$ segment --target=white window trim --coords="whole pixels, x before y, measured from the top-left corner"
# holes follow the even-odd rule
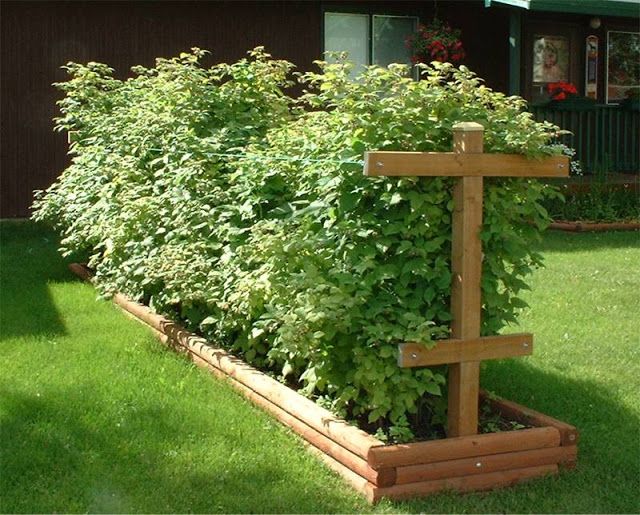
[[[608,30],[606,40],[606,57],[605,64],[606,68],[605,81],[605,103],[613,105],[619,105],[620,100],[610,101],[609,96],[609,62],[610,54],[609,50],[610,46],[610,34],[615,33],[636,34],[637,36],[640,32],[636,31],[610,30]]]
[[[368,16],[367,47],[367,66],[372,64],[374,62],[375,50],[375,39],[373,33],[374,25],[373,21],[375,17],[412,19],[414,22],[413,32],[417,30],[420,20],[419,16],[407,15],[392,15],[377,13],[354,12],[334,11],[323,11],[323,27],[322,54],[325,55],[326,49],[326,30],[324,26],[327,14],[341,15],[346,16],[350,15],[357,16]],[[417,69],[414,67],[412,71],[412,76],[417,79]],[[412,63],[405,63],[410,65]]]

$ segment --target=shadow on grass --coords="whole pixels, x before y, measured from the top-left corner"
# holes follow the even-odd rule
[[[48,282],[66,282],[74,280],[57,250],[58,240],[53,231],[41,225],[28,221],[1,221],[0,226],[0,341],[23,336],[49,336],[65,334],[65,327],[51,297],[48,287]]]
[[[637,458],[640,447],[637,438],[640,425],[640,417],[632,410],[619,401],[619,395],[614,386],[587,379],[578,381],[564,377],[560,372],[556,373],[547,372],[521,361],[512,360],[487,363],[483,369],[482,383],[485,388],[509,399],[568,423],[577,427],[580,433],[580,468],[587,470],[593,467],[607,465],[596,461],[605,457],[611,470],[611,487],[614,488],[616,472],[636,470],[636,475],[627,477],[636,477],[640,467]]]
[[[604,249],[640,248],[640,232],[636,231],[614,231],[599,233],[581,233],[552,230],[548,230],[545,234],[542,242],[535,245],[535,250],[541,252],[580,252]]]
[[[109,404],[108,393],[85,395],[74,389],[48,390],[46,399],[5,390],[0,392],[4,411],[0,426],[1,435],[5,435],[0,507],[1,512],[92,512],[97,513],[166,512],[170,513],[305,512],[330,512],[334,506],[345,506],[344,498],[325,487],[318,490],[311,477],[296,477],[289,470],[285,459],[275,459],[273,449],[263,460],[261,449],[245,441],[246,436],[234,433],[233,420],[228,420],[228,426],[219,437],[225,440],[218,453],[199,454],[193,443],[205,436],[195,414],[174,405],[160,406],[140,406],[123,416],[125,409]],[[103,402],[107,415],[100,426],[90,419]]]
[[[640,419],[634,412],[617,400],[615,389],[591,380],[578,381],[553,373],[548,373],[519,360],[489,361],[483,365],[481,381],[484,388],[503,397],[577,427],[580,434],[577,469],[561,472],[559,477],[544,479],[488,493],[471,493],[463,495],[447,493],[424,499],[395,503],[396,507],[408,512],[472,513],[635,513],[640,505],[640,494],[637,488],[637,479],[640,474],[638,431]]]

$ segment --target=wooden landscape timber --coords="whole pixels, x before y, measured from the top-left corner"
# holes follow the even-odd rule
[[[483,154],[483,127],[475,122],[454,125],[453,153],[431,154],[424,153],[374,152],[366,154],[365,175],[457,176],[453,192],[452,242],[451,339],[434,342],[430,349],[421,343],[404,343],[399,346],[398,365],[403,367],[449,364],[447,439],[389,445],[339,418],[296,392],[223,350],[211,346],[206,340],[120,294],[114,296],[115,303],[151,328],[160,340],[229,382],[249,399],[300,435],[325,462],[373,503],[383,498],[400,499],[427,495],[444,490],[467,491],[492,489],[559,472],[559,467],[571,467],[576,463],[578,433],[575,427],[519,405],[482,392],[479,387],[480,360],[531,355],[533,339],[531,334],[481,336],[481,300],[482,248],[479,233],[482,226],[484,176],[566,176],[569,169],[568,157],[555,157],[533,162],[521,156]],[[478,407],[481,399],[503,417],[523,423],[527,429],[478,435]],[[81,265],[71,265],[71,269],[85,280],[91,276]]]
[[[549,224],[549,229],[571,232],[595,232],[618,231],[640,231],[640,222],[586,222],[556,221]]]
[[[481,396],[515,420],[527,422],[532,428],[506,432],[467,436],[395,445],[388,445],[335,416],[308,399],[221,349],[213,347],[204,339],[121,294],[116,294],[112,300],[129,315],[151,329],[161,342],[184,355],[198,365],[225,379],[250,401],[273,416],[304,439],[314,453],[373,504],[383,498],[402,499],[424,496],[446,490],[462,492],[493,489],[556,473],[559,466],[567,467],[576,462],[576,444],[563,446],[563,431],[572,430],[577,437],[575,428],[545,415],[482,392]],[[82,265],[72,264],[69,269],[84,280],[90,280],[91,273]]]
[[[492,395],[480,389],[480,399],[489,405],[493,411],[498,413],[505,418],[518,422],[524,425],[545,426],[555,427],[559,431],[561,439],[560,445],[565,446],[576,446],[579,439],[579,433],[575,427],[511,401],[508,401]]]

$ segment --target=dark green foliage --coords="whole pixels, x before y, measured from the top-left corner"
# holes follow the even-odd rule
[[[102,293],[121,291],[179,319],[252,362],[293,383],[325,405],[395,439],[411,438],[410,422],[419,420],[434,425],[444,417],[438,399],[445,381],[441,369],[402,370],[396,366],[396,345],[403,341],[430,341],[448,335],[450,281],[451,179],[364,178],[360,162],[364,150],[451,151],[453,125],[460,121],[478,121],[485,126],[485,152],[518,152],[534,158],[556,151],[546,144],[556,128],[533,121],[520,98],[494,93],[466,69],[434,62],[418,83],[406,77],[405,67],[369,68],[355,81],[349,79],[349,64],[321,64],[323,74],[306,74],[300,79],[310,90],[297,102],[282,94],[291,66],[256,49],[248,60],[204,70],[197,65],[200,50],[173,60],[159,60],[155,69],[135,69],[139,76],[123,82],[114,80],[105,65],[69,65],[72,80],[59,86],[68,94],[61,104],[60,130],[78,131],[72,150],[75,162],[36,203],[36,217],[53,221],[63,233],[63,251],[89,250]],[[527,305],[517,296],[527,286],[524,279],[541,260],[529,247],[547,223],[547,214],[540,204],[546,188],[533,180],[486,180],[485,199],[483,294],[484,333],[495,333]]]
[[[544,201],[544,205],[551,217],[555,220],[596,222],[621,222],[638,221],[640,217],[640,197],[637,186],[626,184],[616,184],[594,181],[590,183],[585,183],[585,187],[571,191],[568,187],[563,192],[563,196],[551,197]]]

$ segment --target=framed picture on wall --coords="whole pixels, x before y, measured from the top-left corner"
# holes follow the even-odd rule
[[[535,103],[546,103],[551,99],[546,86],[551,83],[564,82],[578,84],[578,79],[581,75],[580,66],[583,62],[577,52],[582,48],[579,26],[574,24],[547,21],[528,24],[523,27],[523,41],[522,94],[529,101]]]
[[[640,94],[640,32],[608,31],[607,36],[607,51],[606,102],[620,102],[631,96]]]
[[[570,55],[570,43],[569,38],[556,35],[535,35],[533,43],[533,67],[532,76],[534,84],[544,84],[552,82],[565,81],[569,81],[570,71],[569,67]]]

